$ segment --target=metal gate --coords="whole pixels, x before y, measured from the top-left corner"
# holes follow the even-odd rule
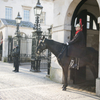
[[[38,34],[34,32],[33,34],[32,47],[32,51],[31,64],[31,71],[39,72],[41,69],[47,69],[49,75],[50,70],[49,72],[50,69],[51,59],[51,52],[47,50],[44,51],[40,54],[42,55],[37,56],[36,53],[36,47],[37,49],[39,39],[43,36],[45,36],[47,38],[51,39],[51,30],[48,30],[48,33],[45,32],[40,35],[36,35]]]
[[[8,62],[11,63],[12,61],[12,55],[11,55],[13,47],[13,38],[12,37],[8,37]]]
[[[19,37],[9,38],[8,41],[8,48],[9,46],[8,51],[8,62],[13,62],[12,59],[13,61],[11,54],[12,50],[15,46],[19,44],[20,50],[20,58],[19,62],[20,60],[20,65],[27,65],[27,64],[31,66],[31,69],[29,70],[35,70],[38,68],[34,68],[37,66],[35,64],[37,63],[36,58],[37,58],[36,51],[38,44],[37,45],[38,41],[38,37],[35,33],[32,37],[26,37],[28,36],[23,37]],[[50,59],[51,55],[51,52],[47,50],[46,50],[39,56],[38,57],[40,62],[39,63],[40,70],[42,69],[46,69],[48,70],[48,74],[49,74],[49,70],[51,62],[51,57]],[[41,38],[42,36],[46,36],[45,37],[50,39],[51,37],[51,30],[48,30],[48,32],[43,32],[40,37]]]

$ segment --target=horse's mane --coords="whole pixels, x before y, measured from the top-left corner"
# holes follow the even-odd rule
[[[45,43],[47,44],[47,48],[56,56],[58,56],[58,55],[61,51],[62,49],[65,45],[66,44],[55,41],[51,39],[46,39],[45,37]]]
[[[64,45],[64,43],[62,43],[55,41],[54,40],[45,38],[47,41],[49,43],[53,45],[55,44],[56,45]]]

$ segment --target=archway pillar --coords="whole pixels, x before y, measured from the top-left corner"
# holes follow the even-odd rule
[[[99,97],[100,95],[100,17],[98,17],[99,29],[99,53],[98,66],[99,64],[98,69],[98,78],[96,80],[96,93]]]
[[[2,57],[2,61],[6,62],[7,61],[8,53],[8,35],[7,30],[8,32],[8,27],[5,27],[3,30],[3,48]]]
[[[69,25],[64,24],[66,25],[62,25],[54,27],[53,27],[52,31],[53,35],[52,33],[52,39],[59,42],[64,43],[68,42],[70,40],[71,26],[72,25],[67,24]],[[63,83],[63,74],[61,66],[58,64],[57,59],[52,53],[51,62],[50,75],[50,79],[56,82]],[[70,80],[70,69],[68,72],[68,82],[71,83],[73,82]]]

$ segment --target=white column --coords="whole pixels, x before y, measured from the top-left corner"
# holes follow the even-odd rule
[[[52,34],[53,32],[52,37],[52,39],[59,42],[64,43],[68,42],[70,38],[70,36],[71,26],[69,25],[61,25],[59,26],[53,27]],[[63,83],[63,74],[61,66],[59,65],[56,57],[52,54],[51,62],[50,75],[51,80],[61,83]],[[70,80],[70,70],[68,70],[68,79],[69,83],[72,83],[72,80]]]
[[[4,59],[7,59],[8,53],[8,31],[7,33],[8,28],[6,26],[3,31],[3,48],[2,57],[2,61],[4,61]]]
[[[98,78],[100,78],[100,17],[98,17],[99,29],[99,61],[98,59],[99,63],[99,65],[98,68],[99,66],[98,71]]]
[[[98,78],[100,78],[100,23],[99,25],[99,58],[98,62],[99,60],[98,65]]]
[[[98,17],[99,29],[99,58],[98,62],[99,60],[98,65],[98,78],[96,80],[96,93],[99,97],[100,95],[100,17]]]

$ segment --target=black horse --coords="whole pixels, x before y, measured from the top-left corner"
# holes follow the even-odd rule
[[[63,44],[65,43],[60,43],[53,40],[46,39],[44,36],[43,39],[42,38],[37,49],[37,54],[40,54],[43,50],[48,49],[58,58],[58,57],[63,50],[63,52],[60,60],[58,59],[57,59],[59,64],[61,65],[63,72],[64,77],[64,81],[63,90],[66,90],[66,88],[68,85],[67,79],[68,77],[68,70],[70,62],[72,58],[68,56],[67,55],[67,45]],[[97,78],[98,74],[98,52],[94,49],[90,47],[86,47],[84,51],[86,52],[82,53],[81,58],[80,56],[79,67],[83,67],[87,65],[89,66],[93,74],[95,79]]]

